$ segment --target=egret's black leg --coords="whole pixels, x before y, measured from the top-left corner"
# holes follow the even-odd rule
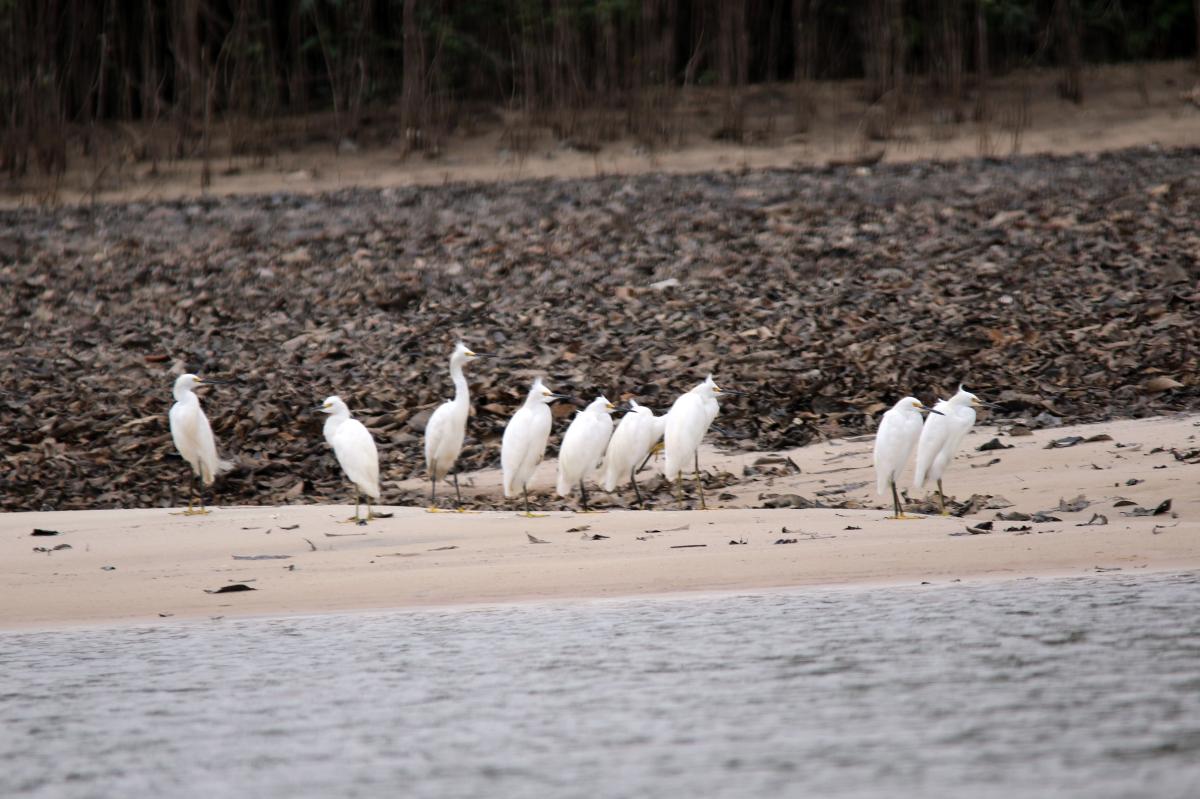
[[[432,510],[436,509],[436,476],[431,472],[431,494],[430,509]]]
[[[677,473],[676,484],[676,497],[678,505],[682,508],[683,506],[682,481],[682,471]]]
[[[942,480],[939,478],[937,482],[939,501],[940,508],[942,516],[949,516],[948,512],[946,508],[942,484]]]
[[[632,483],[638,503],[644,510],[645,506],[644,500],[640,492],[640,489],[637,483],[636,478],[637,469],[633,468],[630,475]]]
[[[698,456],[698,450],[695,454],[695,478],[700,501],[701,510],[707,510],[700,470]]]
[[[453,478],[456,496],[456,501],[459,509],[461,510],[462,502],[458,479],[457,478],[457,470],[453,474]]]
[[[903,518],[899,497],[894,480],[891,482],[891,486],[894,504],[895,519],[899,519]]]
[[[530,509],[528,496],[527,485],[523,484],[523,489],[525,512],[526,516],[532,516]]]
[[[589,510],[588,506],[587,493],[585,485],[583,480],[581,478],[580,482],[581,502],[582,508],[585,512]]]

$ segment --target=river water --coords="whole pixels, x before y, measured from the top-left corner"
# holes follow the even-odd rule
[[[346,796],[449,797],[1200,797],[1200,574],[1134,576],[1124,572],[1073,579],[1030,579],[991,584],[801,591],[161,624],[156,626],[0,634],[0,797],[303,797]]]

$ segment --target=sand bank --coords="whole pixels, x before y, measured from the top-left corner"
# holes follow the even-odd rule
[[[1200,569],[1200,470],[1179,456],[1196,449],[1200,417],[1186,416],[1057,428],[999,440],[1013,449],[975,451],[999,431],[982,425],[972,432],[946,479],[947,491],[962,498],[975,492],[1007,498],[1010,508],[982,510],[967,519],[935,517],[890,521],[872,482],[869,438],[829,441],[785,453],[801,471],[785,475],[749,475],[707,511],[652,510],[581,514],[557,511],[533,520],[507,512],[429,514],[420,508],[386,507],[394,516],[362,526],[339,523],[351,510],[345,506],[223,507],[204,517],[185,517],[160,509],[17,513],[0,516],[0,628],[37,628],[81,624],[317,612],[547,599],[615,597],[673,592],[888,583],[912,584],[1043,575],[1081,575],[1114,568],[1130,572]],[[833,503],[861,504],[856,508],[762,509],[763,496],[790,493]],[[705,464],[739,475],[764,453],[722,454],[707,451]],[[1058,522],[999,521],[995,515],[1010,512],[1052,511]],[[496,491],[493,471],[464,476],[467,492]],[[1045,449],[1051,439],[1104,434],[1113,438],[1060,449]],[[1138,507],[1153,508],[1170,497],[1172,511],[1155,516],[1125,516]],[[1077,512],[1058,512],[1059,502],[1083,495],[1091,505]],[[216,594],[205,592],[239,581],[256,588],[253,592]],[[966,535],[966,528],[988,519],[995,523],[990,533]],[[535,481],[550,486],[554,464],[544,462]],[[30,537],[33,528],[58,530],[56,537]],[[1096,513],[1108,524],[1084,526]],[[70,549],[36,552],[62,544]],[[267,555],[287,558],[239,559]]]

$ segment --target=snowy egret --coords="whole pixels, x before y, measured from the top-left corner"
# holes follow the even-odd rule
[[[940,415],[939,411],[929,409],[914,397],[904,397],[883,415],[876,434],[874,449],[874,464],[877,481],[877,492],[884,496],[890,488],[893,500],[896,520],[904,518],[896,485],[900,475],[907,463],[922,431],[921,413],[934,413]]]
[[[217,475],[232,468],[232,462],[219,459],[213,434],[209,423],[193,390],[196,386],[215,383],[220,381],[204,380],[194,374],[188,373],[176,378],[173,389],[174,403],[169,412],[170,428],[175,445],[181,456],[191,467],[188,508],[182,515],[199,515],[208,513],[203,504],[203,488],[213,484]],[[199,493],[200,507],[197,511],[193,506],[193,498],[196,493],[195,479],[199,475],[202,485]]]
[[[688,463],[694,460],[696,482],[702,508],[707,509],[699,470],[698,449],[704,435],[719,411],[716,396],[724,392],[709,374],[706,380],[678,398],[666,414],[664,426],[664,475],[666,479],[675,481],[677,501],[682,502],[682,472]]]
[[[469,360],[478,356],[459,341],[450,358],[450,372],[455,389],[454,398],[441,404],[430,417],[425,429],[424,450],[431,487],[430,512],[436,511],[436,486],[452,469],[462,449],[470,409],[468,384],[463,373],[463,365]],[[456,470],[453,474],[458,507],[461,512],[461,497]]]
[[[558,458],[557,494],[564,498],[571,494],[575,485],[579,485],[583,510],[588,510],[585,481],[592,476],[603,457],[613,431],[612,413],[616,408],[602,394],[575,415],[563,437]]]
[[[922,490],[928,480],[936,481],[940,506],[943,515],[947,515],[942,484],[942,476],[958,449],[964,437],[976,421],[976,407],[998,407],[982,401],[975,395],[966,391],[960,384],[958,392],[948,400],[940,400],[933,408],[939,415],[930,415],[921,432],[917,447],[917,456],[913,487],[918,490]]]
[[[362,423],[352,418],[347,405],[337,396],[330,396],[322,403],[320,410],[329,415],[323,429],[325,439],[332,448],[339,463],[346,475],[355,487],[355,516],[350,520],[364,525],[368,519],[374,518],[370,505],[370,499],[379,500],[381,494],[379,483],[379,461],[376,445],[370,433]],[[359,506],[361,495],[367,495],[367,519],[359,519]]]
[[[605,455],[604,468],[604,489],[609,492],[614,491],[618,484],[627,478],[632,482],[639,505],[644,504],[636,479],[636,473],[663,435],[666,421],[666,416],[655,416],[653,410],[631,399],[628,403],[629,410],[613,432]]]
[[[502,439],[501,462],[505,497],[514,497],[516,490],[521,490],[524,497],[526,517],[534,517],[529,508],[527,482],[542,459],[544,454],[552,424],[552,416],[548,405],[562,396],[552,393],[538,377],[533,384],[522,407],[513,415],[505,429]]]

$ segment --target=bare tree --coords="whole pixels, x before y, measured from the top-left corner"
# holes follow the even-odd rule
[[[403,70],[401,108],[401,126],[407,148],[421,149],[425,133],[426,119],[425,85],[423,41],[417,17],[417,0],[404,0],[402,19]]]
[[[1054,24],[1056,31],[1059,56],[1064,68],[1063,78],[1059,86],[1060,96],[1077,104],[1081,103],[1083,98],[1081,74],[1082,70],[1082,52],[1079,25],[1080,10],[1078,0],[1055,0],[1054,11]]]

